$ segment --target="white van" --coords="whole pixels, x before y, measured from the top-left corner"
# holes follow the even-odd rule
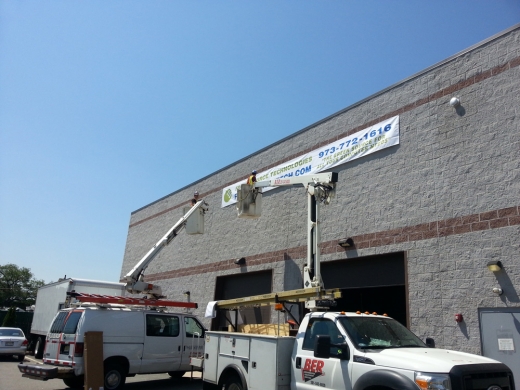
[[[190,357],[202,354],[205,328],[196,317],[187,313],[173,313],[156,310],[131,309],[119,305],[91,306],[65,309],[58,312],[46,337],[46,345],[43,358],[44,365],[19,364],[19,369],[25,377],[44,380],[55,378],[63,379],[64,383],[71,388],[83,388],[84,378],[84,367],[83,356],[85,331],[103,331],[104,386],[104,390],[114,390],[123,388],[127,376],[152,373],[167,373],[173,377],[180,377],[191,368]]]

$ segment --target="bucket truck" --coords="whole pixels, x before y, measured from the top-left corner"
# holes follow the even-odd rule
[[[328,204],[335,191],[336,172],[313,175],[279,179],[256,183],[252,186],[241,185],[237,206],[239,217],[255,218],[260,216],[262,201],[260,189],[272,186],[303,184],[307,190],[309,200],[307,265],[304,269],[304,289],[220,301],[210,302],[206,311],[206,316],[213,316],[217,309],[237,309],[242,307],[275,304],[276,310],[281,310],[285,302],[305,302],[310,311],[301,322],[295,336],[213,331],[206,331],[204,353],[191,358],[192,365],[203,369],[203,389],[243,390],[252,389],[303,390],[322,388],[328,390],[436,390],[504,389],[514,390],[515,386],[512,372],[506,365],[488,358],[471,354],[431,348],[400,323],[384,314],[355,312],[350,313],[318,311],[324,297],[337,298],[342,294],[337,290],[325,290],[320,276],[319,229],[319,203]]]

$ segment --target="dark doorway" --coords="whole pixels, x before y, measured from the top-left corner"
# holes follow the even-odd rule
[[[342,289],[342,298],[336,300],[337,306],[332,310],[339,311],[357,312],[356,311],[381,314],[386,314],[398,321],[405,326],[407,326],[407,319],[405,302],[406,302],[405,286],[382,286],[377,287],[346,289]]]
[[[407,301],[405,257],[404,251],[390,254],[371,256],[321,263],[322,277],[326,288],[339,288],[342,292],[342,298],[337,300],[337,306],[331,310],[338,311],[358,311],[382,314],[386,314],[408,327]]]
[[[215,300],[226,300],[270,293],[272,292],[272,270],[255,272],[242,274],[217,277],[215,295]],[[238,323],[247,324],[266,324],[270,323],[271,310],[270,306],[245,308],[238,311],[239,319]],[[229,325],[235,322],[235,313],[226,311],[217,311],[217,317],[212,320],[211,330],[227,330]]]

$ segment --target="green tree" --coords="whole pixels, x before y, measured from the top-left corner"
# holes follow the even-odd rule
[[[16,325],[16,308],[14,307],[10,307],[2,323],[2,326],[7,327],[15,327]]]
[[[44,285],[44,281],[35,279],[29,268],[19,267],[14,264],[7,264],[5,265],[0,265],[0,307],[18,307],[23,309],[34,304],[36,300],[36,296],[38,288]]]

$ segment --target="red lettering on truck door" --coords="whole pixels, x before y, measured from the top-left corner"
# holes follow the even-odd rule
[[[324,361],[320,360],[312,359],[306,359],[304,366],[302,370],[302,380],[306,382],[311,380],[319,376],[324,375],[323,370],[324,365]]]

